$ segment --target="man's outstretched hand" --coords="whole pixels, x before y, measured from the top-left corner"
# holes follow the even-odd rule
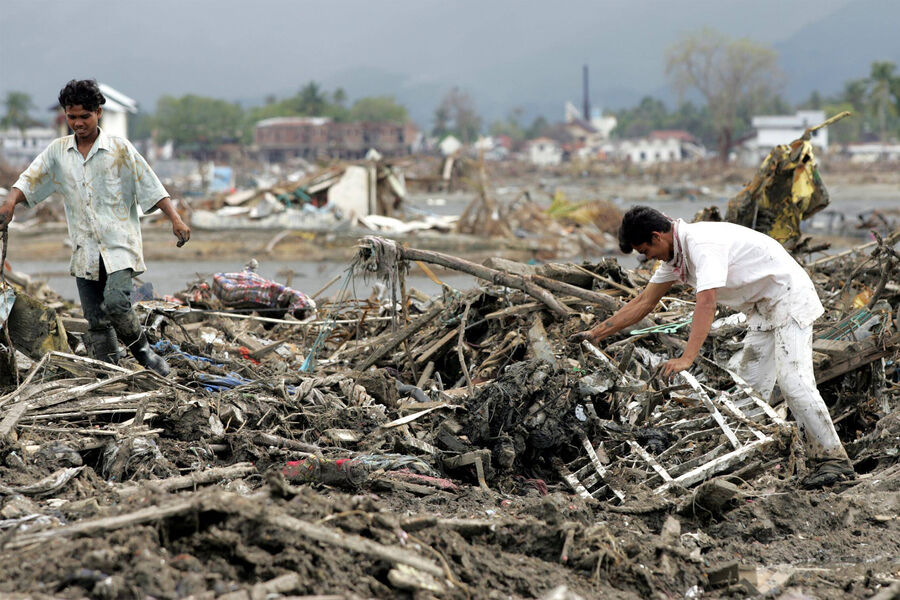
[[[694,361],[684,357],[678,357],[667,361],[664,363],[661,375],[666,382],[670,381],[672,377],[682,371],[689,369]]]
[[[178,240],[177,247],[181,247],[189,241],[191,233],[190,227],[184,223],[180,218],[177,221],[173,223],[173,233]]]
[[[596,345],[599,341],[599,337],[597,333],[593,329],[589,329],[572,335],[566,340],[571,344],[580,344],[581,342],[586,340]]]

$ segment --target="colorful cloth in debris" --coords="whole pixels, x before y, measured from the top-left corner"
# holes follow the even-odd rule
[[[212,291],[221,301],[226,306],[236,306],[259,305],[274,308],[282,308],[295,315],[300,311],[314,311],[316,307],[315,301],[304,293],[264,278],[255,273],[248,271],[233,273],[216,273],[213,277]]]

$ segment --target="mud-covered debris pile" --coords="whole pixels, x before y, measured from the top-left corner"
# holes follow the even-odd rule
[[[136,368],[129,358],[114,366],[84,356],[77,312],[36,300],[69,350],[40,351],[40,344],[21,349],[7,366],[9,381],[0,397],[0,518],[4,558],[0,591],[71,597],[243,597],[330,594],[342,597],[548,597],[562,584],[573,597],[680,597],[708,593],[779,593],[792,585],[829,594],[838,586],[850,597],[866,597],[897,579],[896,491],[900,477],[898,406],[897,285],[893,239],[808,264],[828,312],[816,330],[816,367],[821,389],[861,479],[819,496],[796,490],[796,478],[805,474],[804,455],[783,404],[762,400],[727,367],[744,334],[741,315],[722,312],[692,372],[667,384],[657,376],[661,362],[680,353],[688,333],[693,298],[677,288],[651,317],[602,348],[565,341],[621,306],[642,288],[648,272],[622,270],[613,259],[593,264],[532,266],[494,260],[483,266],[366,237],[335,295],[316,295],[315,312],[224,307],[194,284],[173,299],[139,303],[150,337],[174,369],[167,379]],[[406,287],[408,262],[423,261],[477,275],[486,282],[480,287],[428,297]],[[383,278],[380,293],[354,298],[351,278],[366,274]],[[738,558],[754,571],[726,568]],[[816,567],[799,567],[814,556]]]

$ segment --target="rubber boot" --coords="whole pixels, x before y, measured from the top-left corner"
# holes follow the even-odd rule
[[[142,332],[138,340],[129,346],[130,350],[137,361],[145,368],[150,369],[163,376],[167,376],[170,372],[170,368],[166,360],[154,352],[151,347],[145,333]]]
[[[169,375],[170,369],[168,363],[153,351],[141,326],[136,314],[131,310],[126,313],[114,314],[109,315],[109,319],[119,336],[127,346],[138,363],[145,368],[150,369],[163,376]]]
[[[85,341],[88,349],[91,355],[94,359],[113,364],[118,364],[119,354],[118,342],[115,330],[111,325],[106,327],[88,330]]]
[[[856,476],[852,463],[846,459],[825,459],[815,462],[810,461],[810,467],[809,474],[801,480],[801,486],[806,489],[818,489],[833,485],[840,482],[854,480]]]

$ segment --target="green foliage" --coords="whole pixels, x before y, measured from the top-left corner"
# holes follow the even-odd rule
[[[378,96],[376,97],[366,97],[355,101],[349,112],[347,119],[353,122],[363,121],[392,123],[401,125],[409,122],[409,116],[405,107],[397,103],[393,97],[387,96]]]
[[[441,102],[435,110],[433,134],[440,137],[450,134],[454,135],[464,143],[470,143],[476,140],[481,130],[482,121],[475,108],[474,101],[468,93],[455,87],[446,93]]]
[[[541,137],[551,137],[554,133],[556,128],[552,124],[548,122],[546,118],[542,116],[538,116],[533,121],[529,127],[525,131],[525,135],[526,139],[533,139]]]
[[[131,139],[146,139],[153,136],[155,124],[155,120],[152,114],[140,112],[129,117],[128,122],[128,137]]]
[[[720,157],[724,160],[735,143],[750,128],[749,115],[757,114],[762,104],[773,96],[773,83],[781,80],[781,74],[776,65],[777,56],[773,49],[758,44],[748,39],[733,40],[718,32],[707,28],[686,36],[667,50],[667,73],[673,85],[682,96],[689,91],[696,91],[705,100],[712,124],[716,132]]]
[[[176,145],[201,151],[205,151],[224,143],[238,141],[242,138],[244,119],[243,111],[239,105],[216,99],[193,95],[188,95],[178,98],[163,95],[158,101],[155,122],[160,140],[173,140]]]
[[[836,115],[844,111],[849,111],[855,115],[844,119],[833,124],[828,127],[828,134],[830,143],[844,144],[859,141],[862,135],[864,121],[858,117],[856,108],[848,101],[831,103],[825,102],[821,108],[826,113],[826,119]]]
[[[900,105],[900,97],[895,96],[897,89],[900,84],[895,74],[896,66],[893,62],[886,61],[882,62],[873,62],[868,80],[869,99],[870,113],[876,124],[880,140],[887,141],[889,131],[896,134],[897,130],[898,103]]]
[[[521,123],[522,116],[524,111],[519,106],[510,111],[505,119],[494,121],[489,127],[489,131],[490,135],[495,136],[504,135],[509,137],[514,144],[518,144],[525,141],[527,138],[526,130]]]
[[[298,117],[302,116],[328,117],[337,122],[346,122],[367,121],[403,124],[409,121],[407,109],[390,96],[366,97],[356,100],[351,108],[346,108],[347,94],[342,88],[338,88],[331,94],[327,93],[315,82],[311,81],[303,86],[295,95],[278,101],[274,96],[267,97],[265,106],[251,108],[248,112],[245,126],[246,132],[244,138],[251,139],[253,128],[259,120],[277,117]]]
[[[896,73],[895,63],[875,61],[871,64],[869,76],[847,81],[841,91],[832,97],[821,99],[827,118],[846,110],[853,113],[852,117],[841,121],[829,127],[829,138],[836,143],[847,143],[878,140],[889,141],[900,135],[900,74]],[[811,107],[809,100],[804,106]]]
[[[615,113],[617,125],[612,135],[622,138],[642,137],[655,130],[685,130],[707,145],[714,145],[716,141],[716,132],[711,123],[711,119],[707,106],[699,107],[691,102],[684,102],[675,110],[670,112],[662,101],[651,97],[644,97],[636,107],[623,109]]]
[[[11,91],[7,93],[3,103],[5,110],[5,114],[0,121],[0,127],[5,128],[16,128],[23,130],[31,126],[40,125],[40,122],[32,118],[28,113],[35,107],[29,94],[23,92]]]

